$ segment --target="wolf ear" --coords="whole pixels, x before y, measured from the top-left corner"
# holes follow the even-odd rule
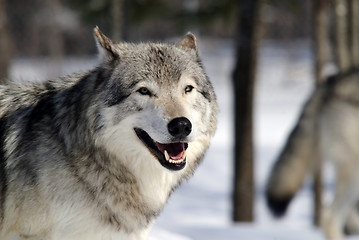
[[[111,39],[110,39],[102,33],[98,27],[96,26],[93,31],[94,31],[94,34],[96,42],[100,57],[104,60],[111,60],[119,57],[118,52],[117,53],[114,44]]]
[[[186,48],[195,50],[197,53],[197,40],[194,34],[191,33],[187,33],[183,39],[177,43],[177,46],[180,46]]]

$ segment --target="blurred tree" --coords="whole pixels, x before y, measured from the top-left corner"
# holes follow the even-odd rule
[[[123,39],[123,32],[124,12],[124,0],[111,0],[112,12],[111,10],[112,16],[112,37],[114,41],[119,41]]]
[[[253,221],[254,182],[253,175],[253,135],[252,131],[253,117],[253,103],[255,79],[256,65],[260,28],[260,11],[263,0],[242,0],[237,2],[237,7],[239,11],[238,16],[238,20],[236,41],[237,47],[235,69],[233,75],[235,103],[235,143],[234,147],[235,167],[235,172],[233,198],[233,221]]]
[[[327,8],[328,4],[328,0],[314,0],[313,23],[313,27],[314,25],[313,33],[315,60],[315,76],[316,84],[322,83],[325,79],[323,73],[323,69],[324,65],[329,58],[328,53],[329,36],[328,33],[328,10]]]
[[[349,5],[350,13],[349,11],[350,17],[350,40],[351,58],[353,67],[358,68],[359,66],[359,1],[357,0],[351,0],[349,1]]]
[[[180,9],[175,9],[174,13],[171,17],[171,20],[175,22],[178,27],[184,24],[187,26],[194,22],[200,27],[200,31],[206,33],[215,33],[217,37],[219,31],[215,30],[219,28],[222,29],[222,35],[229,31],[232,36],[234,30],[232,26],[236,16],[235,13],[236,0],[224,0],[220,1],[216,0],[198,0],[198,4],[199,6],[191,11],[187,11],[188,8]]]
[[[294,38],[306,38],[309,36],[312,25],[311,26],[310,21],[306,21],[306,16],[309,12],[311,3],[314,1],[310,0],[306,0],[302,1],[298,0],[291,1],[285,0],[266,0],[263,9],[263,24],[264,34],[263,32],[265,38],[289,40],[290,41]],[[304,21],[298,21],[298,19],[304,19]]]
[[[348,71],[351,67],[351,61],[349,49],[348,45],[349,41],[348,39],[349,35],[348,18],[348,4],[347,0],[334,0],[334,4],[335,26],[335,38],[336,44],[335,49],[338,67],[340,72],[344,72]]]
[[[145,37],[156,38],[167,37],[175,35],[181,35],[185,32],[191,30],[187,26],[194,26],[193,23],[198,26],[201,32],[218,36],[218,33],[233,34],[232,24],[234,16],[234,10],[235,0],[224,0],[220,1],[216,0],[119,0],[63,0],[65,4],[76,10],[80,15],[81,20],[87,24],[97,25],[105,32],[112,32],[116,35],[112,30],[117,29],[114,25],[122,21],[123,25],[122,35],[125,40],[132,40],[137,35],[141,40],[145,40]],[[114,13],[118,14],[120,6],[122,6],[122,16],[114,15]],[[120,20],[113,20],[115,18]]]
[[[328,12],[327,10],[328,0],[314,0],[313,17],[314,34],[313,34],[315,62],[315,67],[314,71],[315,77],[315,81],[317,86],[325,80],[323,72],[324,65],[328,59],[328,21],[327,17]],[[320,224],[320,220],[322,205],[322,171],[321,156],[316,156],[319,160],[318,168],[314,174],[314,224],[319,227]]]
[[[0,54],[0,84],[2,84],[6,83],[6,80],[8,76],[8,71],[9,69],[12,52],[10,37],[8,29],[6,5],[6,1],[4,0],[0,0]]]
[[[105,32],[112,32],[111,37],[117,40],[126,38],[128,34],[128,29],[133,25],[139,25],[149,20],[162,19],[168,19],[173,12],[165,0],[90,0],[92,1],[84,0],[64,0],[65,3],[75,9],[80,15],[81,20],[87,24],[97,25]]]
[[[359,67],[359,0],[334,0],[333,11],[334,9],[335,23],[335,49],[337,64],[340,73],[344,73]]]
[[[60,17],[59,18],[60,8],[60,0],[44,0],[44,5],[51,15],[51,17],[49,17],[49,22],[47,27],[49,31],[48,32],[48,38],[47,42],[49,50],[50,56],[55,59],[58,60],[62,60],[64,55],[64,40],[63,38],[61,29],[58,22]]]

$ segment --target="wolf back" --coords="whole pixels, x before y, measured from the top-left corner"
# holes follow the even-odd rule
[[[191,33],[176,44],[146,43],[140,44],[114,43],[96,28],[94,32],[100,54],[100,64],[88,72],[69,76],[41,83],[10,83],[0,88],[0,239],[78,239],[146,239],[155,218],[160,213],[170,194],[183,180],[191,176],[202,159],[216,128],[217,103],[213,88],[203,69],[198,53],[196,39]]]

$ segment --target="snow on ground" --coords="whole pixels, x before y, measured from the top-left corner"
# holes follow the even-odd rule
[[[305,41],[286,43],[265,42],[261,47],[256,88],[255,107],[255,176],[256,188],[255,211],[255,223],[233,224],[231,220],[231,193],[233,173],[233,156],[232,152],[233,142],[232,134],[233,100],[231,77],[234,54],[233,47],[230,41],[200,39],[201,53],[205,67],[215,87],[220,108],[218,129],[203,163],[193,177],[174,192],[163,212],[156,222],[153,230],[150,235],[150,240],[262,240],[303,240],[319,240],[324,238],[321,232],[312,226],[312,206],[310,186],[307,184],[296,196],[290,207],[287,215],[281,219],[273,219],[267,209],[264,199],[264,187],[270,170],[277,155],[296,119],[301,106],[312,90],[312,67],[309,43]],[[11,78],[21,80],[43,80],[49,77],[90,69],[96,62],[96,58],[83,59],[67,58],[54,66],[49,59],[20,59],[13,62],[11,70]]]

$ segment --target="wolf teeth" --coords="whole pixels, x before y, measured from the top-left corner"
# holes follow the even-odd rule
[[[168,150],[164,150],[164,153],[166,160],[171,162],[170,157],[167,151]]]
[[[164,150],[164,153],[166,161],[167,161],[171,163],[178,163],[183,161],[186,157],[187,152],[185,151],[182,156],[181,159],[175,160],[170,157],[167,151],[168,150]]]
[[[183,156],[182,154],[182,159],[183,161],[186,157],[187,153],[187,151],[184,151]]]

